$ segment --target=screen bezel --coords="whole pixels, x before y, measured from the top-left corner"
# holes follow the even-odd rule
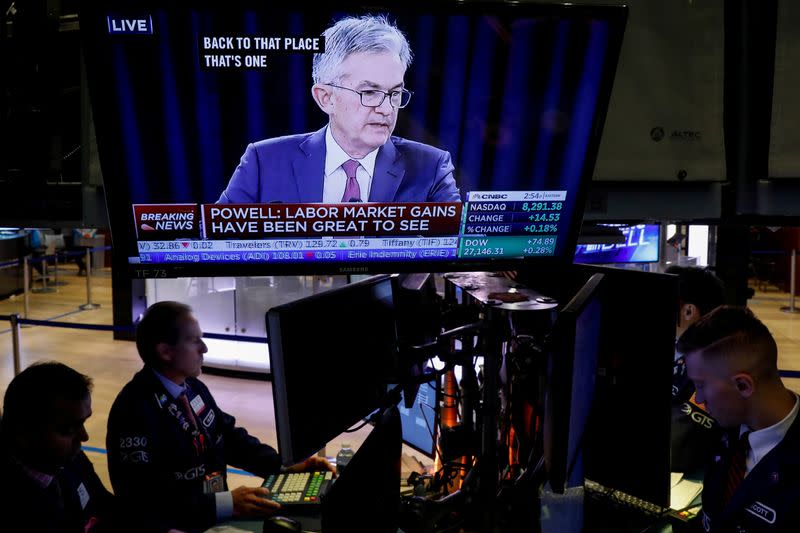
[[[517,269],[535,265],[566,265],[572,263],[588,189],[594,169],[619,57],[628,10],[627,6],[603,6],[478,2],[444,0],[433,5],[412,1],[403,5],[402,12],[418,8],[434,14],[451,15],[489,15],[513,17],[529,17],[592,18],[606,21],[609,25],[609,38],[607,49],[608,66],[604,68],[599,88],[596,108],[572,216],[561,256],[517,258],[485,258],[478,260],[431,260],[332,263],[324,262],[276,263],[128,263],[137,243],[131,214],[131,202],[127,183],[116,182],[109,177],[124,174],[118,162],[124,160],[122,139],[115,135],[111,117],[101,111],[109,108],[114,91],[110,76],[98,75],[95,66],[107,35],[94,22],[108,12],[145,12],[165,3],[151,0],[140,1],[120,0],[109,3],[96,0],[84,0],[80,7],[82,43],[87,65],[87,79],[90,92],[113,241],[114,267],[125,269],[131,278],[152,278],[282,274],[373,274],[399,272],[437,272]],[[386,2],[366,6],[351,0],[337,0],[335,8],[353,12],[398,11],[397,5]],[[182,5],[185,9],[198,10],[219,5],[207,0]],[[263,4],[254,0],[241,0],[237,6],[243,11],[249,8],[263,8]]]
[[[579,356],[577,336],[580,322],[584,312],[593,304],[601,306],[599,318],[602,324],[602,297],[604,274],[598,273],[592,276],[560,311],[553,329],[548,353],[547,390],[545,404],[545,412],[542,429],[544,457],[548,481],[553,491],[557,493],[563,493],[569,482],[578,459],[583,453],[584,437],[591,418],[591,406],[581,427],[574,427],[577,420],[573,420],[574,408],[573,399],[575,395],[587,392],[575,390],[575,372]],[[576,450],[570,450],[570,444],[577,444]],[[599,361],[594,360],[595,370]],[[598,337],[601,330],[598,326]]]
[[[270,352],[270,361],[272,369],[272,391],[278,451],[284,466],[289,466],[309,457],[298,449],[308,444],[307,438],[297,439],[298,435],[304,434],[303,425],[292,424],[293,401],[298,397],[298,383],[308,379],[308,372],[299,373],[296,362],[287,363],[289,357],[296,356],[296,338],[284,339],[284,326],[291,328],[295,327],[301,315],[305,316],[320,308],[331,307],[332,301],[340,304],[353,295],[367,291],[374,292],[378,287],[391,293],[391,314],[395,313],[394,298],[391,276],[379,275],[273,307],[265,315]],[[385,395],[381,390],[390,378],[388,374],[394,360],[376,360],[371,373],[367,374],[357,367],[348,370],[348,375],[352,374],[353,384],[362,378],[361,394],[368,397],[365,403],[372,402],[369,406],[364,406],[360,414],[351,416],[348,424],[340,430],[345,431],[380,407]],[[336,357],[343,353],[335,343],[327,342],[328,350],[323,356]],[[318,443],[321,447],[339,434],[329,431],[327,441]],[[371,395],[367,391],[367,384],[374,386]],[[353,406],[348,406],[351,415],[354,410]],[[318,450],[304,450],[310,454]],[[377,369],[387,373],[383,375]],[[295,341],[287,344],[288,340]]]

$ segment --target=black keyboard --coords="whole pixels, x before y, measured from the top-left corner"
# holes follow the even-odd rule
[[[333,473],[329,471],[318,471],[316,472],[292,473],[283,473],[268,476],[262,485],[270,491],[270,499],[281,504],[282,508],[288,511],[296,512],[311,508],[320,504],[320,497],[328,490],[328,486],[332,483]]]
[[[665,516],[670,513],[670,509],[636,497],[632,495],[616,490],[611,490],[591,481],[587,480],[585,485],[587,496],[597,499],[616,506],[626,508],[644,515],[657,518]]]

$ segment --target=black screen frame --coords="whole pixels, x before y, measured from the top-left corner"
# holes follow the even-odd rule
[[[574,408],[572,400],[576,393],[575,373],[579,357],[577,337],[579,322],[584,312],[593,304],[601,305],[600,318],[602,322],[603,309],[601,293],[603,286],[604,275],[599,273],[592,276],[559,313],[548,346],[549,357],[547,378],[544,421],[543,422],[544,456],[548,479],[551,489],[555,492],[563,494],[579,455],[583,453],[583,445],[585,433],[588,426],[589,412],[583,427],[573,427],[572,415]],[[570,445],[576,438],[576,434],[578,440],[574,455],[570,455]],[[594,368],[598,365],[595,359]],[[598,333],[602,325],[598,325]]]
[[[461,15],[494,15],[516,17],[544,16],[549,17],[594,18],[605,20],[609,23],[608,64],[600,83],[596,109],[572,216],[561,256],[442,261],[431,260],[330,263],[325,262],[293,263],[129,263],[128,259],[136,248],[136,237],[127,185],[114,180],[124,173],[116,162],[123,161],[123,141],[115,136],[110,117],[101,112],[108,107],[113,88],[110,77],[99,75],[93,67],[99,60],[101,45],[106,37],[94,22],[106,13],[142,13],[153,7],[164,4],[163,0],[116,0],[112,3],[95,0],[83,0],[80,5],[81,39],[89,72],[88,81],[93,110],[113,243],[113,259],[115,268],[124,269],[133,279],[217,276],[341,274],[374,274],[400,272],[431,272],[509,270],[539,265],[566,265],[572,262],[590,182],[593,174],[620,53],[628,11],[627,5],[603,6],[521,3],[445,0],[433,4],[412,0],[403,4],[401,10],[406,11],[418,8],[436,14]],[[354,12],[397,11],[399,6],[388,1],[366,5],[352,0],[337,0],[335,7]],[[264,8],[263,3],[253,0],[238,0],[233,9]],[[187,9],[198,10],[219,4],[208,0],[180,4]]]
[[[672,373],[674,359],[675,319],[678,308],[678,279],[676,275],[583,264],[572,267],[576,279],[583,279],[596,273],[604,274],[605,294],[604,311],[616,319],[606,321],[601,332],[601,347],[595,395],[595,410],[590,418],[585,447],[584,472],[587,479],[667,508],[670,502]]]
[[[386,329],[395,327],[392,276],[379,275],[269,309],[265,317],[269,341],[274,411],[279,454],[284,465],[288,466],[305,459],[331,440],[379,408],[386,397],[386,385],[390,382],[397,359],[397,339],[381,339],[381,348],[386,348],[387,354],[371,353],[367,356],[362,345],[361,358],[375,357],[374,363],[368,369],[352,365],[352,352],[347,349],[354,342],[341,337],[338,341],[312,331],[315,321],[327,319],[318,313],[336,308],[341,312],[337,323],[345,316],[358,319],[346,313],[346,306],[358,295],[372,294],[377,290],[389,291],[391,298],[391,309],[383,309]],[[334,395],[323,395],[318,406],[320,413],[339,406],[347,412],[339,414],[337,422],[340,426],[335,429],[329,427],[313,429],[322,435],[316,443],[320,448],[299,450],[309,439],[305,438],[306,428],[314,425],[310,415],[300,422],[292,402],[300,395],[313,395],[314,382],[325,382],[328,392],[342,385],[351,385],[358,390],[358,406],[344,405],[341,398]],[[344,384],[333,375],[325,373],[314,363],[316,357],[338,359],[344,366],[338,376],[349,382]],[[304,346],[303,361],[290,360],[298,355],[298,344],[304,341],[297,336],[290,339],[286,332],[297,333],[299,326],[308,324],[308,338],[314,340]],[[374,337],[363,341],[371,348],[375,348]],[[381,355],[387,356],[383,360],[377,359]]]

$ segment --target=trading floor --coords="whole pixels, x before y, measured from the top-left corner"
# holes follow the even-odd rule
[[[134,342],[114,341],[110,332],[34,326],[21,329],[21,362],[23,367],[37,361],[58,360],[94,378],[93,413],[87,424],[89,440],[84,446],[100,477],[109,488],[105,449],[106,422],[109,409],[118,391],[141,366]],[[77,268],[73,265],[60,266],[59,278],[67,284],[57,287],[57,292],[30,294],[30,318],[67,322],[110,325],[112,320],[111,269],[100,269],[92,272],[92,301],[101,305],[98,309],[83,311],[78,307],[86,301],[86,277],[77,277]],[[276,447],[271,387],[268,381],[206,374],[202,378],[210,388],[221,408],[235,416],[239,424],[263,441]],[[765,292],[759,292],[749,301],[750,308],[768,325],[779,346],[779,369],[800,371],[800,314],[783,313],[780,308],[788,304],[789,295],[769,286]],[[13,376],[12,340],[7,321],[0,324],[0,391],[4,391]],[[369,432],[366,428],[355,433],[335,439],[326,450],[329,456],[335,455],[343,439],[359,444]],[[23,297],[0,301],[0,314],[23,313]],[[233,473],[229,479],[230,486],[261,484],[261,478]],[[800,379],[786,379],[787,386],[800,393]],[[407,454],[420,457],[407,448]]]

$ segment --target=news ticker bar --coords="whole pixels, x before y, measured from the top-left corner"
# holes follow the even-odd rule
[[[190,240],[168,241],[138,241],[138,249],[140,253],[168,252],[177,253],[188,253],[202,251],[214,252],[245,251],[251,252],[260,251],[308,251],[350,249],[401,249],[424,248],[448,248],[457,249],[458,243],[458,237],[428,237],[406,238],[385,237],[375,238],[331,238],[309,239],[238,240]]]
[[[556,236],[513,236],[509,237],[461,237],[403,239],[397,238],[260,240],[238,241],[139,241],[139,258],[133,258],[134,262],[143,263],[232,262],[271,262],[328,261],[334,262],[365,261],[450,260],[458,258],[551,256],[555,254]]]
[[[371,249],[294,250],[277,251],[273,250],[247,251],[205,251],[140,253],[139,263],[201,263],[205,262],[228,263],[297,262],[324,262],[393,261],[434,260],[451,260],[457,258],[457,248],[453,248],[393,249]]]

